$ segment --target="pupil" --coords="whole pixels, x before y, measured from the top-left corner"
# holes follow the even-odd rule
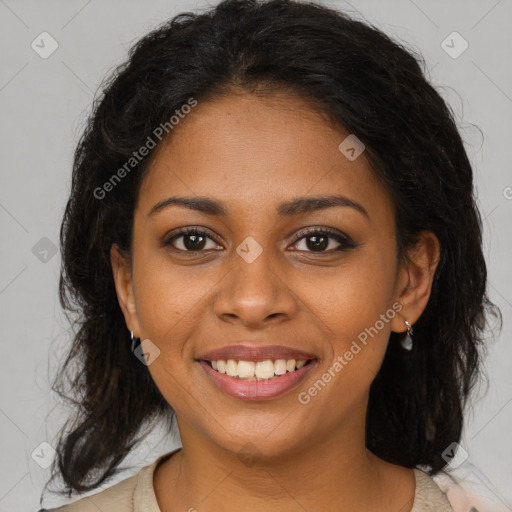
[[[327,237],[326,237],[322,235],[320,236],[311,236],[306,239],[307,243],[308,249],[325,249],[327,246]],[[315,242],[311,243],[309,241],[311,240],[315,240]],[[321,240],[321,242],[318,241]]]
[[[185,237],[185,239],[184,244],[187,249],[192,249],[192,250],[196,249],[200,249],[203,247],[199,244],[203,243],[204,245],[204,237],[200,235],[190,234]],[[195,242],[190,243],[191,240],[194,240]]]

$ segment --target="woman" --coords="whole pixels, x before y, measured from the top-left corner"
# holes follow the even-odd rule
[[[69,494],[94,490],[114,474],[117,467],[139,441],[138,432],[162,419],[176,419],[183,447],[165,454],[134,476],[57,511],[191,511],[274,510],[449,511],[454,509],[431,477],[443,470],[461,437],[465,405],[480,373],[481,347],[488,314],[500,315],[486,295],[486,267],[482,249],[481,217],[475,203],[472,170],[452,116],[440,96],[426,80],[415,57],[378,30],[320,5],[291,1],[227,0],[200,14],[181,14],[143,38],[106,85],[76,152],[71,193],[61,230],[63,265],[59,291],[63,306],[79,314],[80,326],[59,378],[77,361],[72,384],[79,410],[71,430],[60,437],[54,471],[61,474]]]

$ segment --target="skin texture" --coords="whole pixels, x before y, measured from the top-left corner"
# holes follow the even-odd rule
[[[416,487],[412,470],[384,462],[365,449],[365,419],[370,386],[381,365],[391,331],[405,332],[404,319],[414,324],[426,306],[439,256],[439,243],[432,233],[424,232],[407,265],[398,267],[393,202],[362,155],[351,162],[337,149],[348,133],[328,122],[312,105],[289,93],[264,97],[248,93],[228,95],[202,102],[174,129],[170,138],[157,149],[141,187],[134,219],[132,262],[113,245],[111,259],[118,297],[129,330],[142,340],[149,338],[161,352],[148,368],[157,386],[176,412],[183,449],[157,467],[154,477],[155,491],[162,512],[195,509],[200,512],[274,509],[290,511],[335,510],[342,504],[346,510],[410,512]],[[243,340],[259,344],[279,344],[316,353],[319,364],[300,387],[278,398],[249,402],[230,397],[212,385],[195,359],[202,352]],[[306,390],[347,351],[358,334],[371,326],[398,301],[403,307],[306,406],[297,401],[298,392]],[[280,218],[276,206],[297,197],[320,197],[339,193],[363,205],[370,219],[352,207],[336,207]],[[222,218],[174,205],[148,217],[151,207],[168,196],[208,197],[223,203],[229,214]],[[308,237],[295,242],[294,235],[307,227],[330,228],[350,237],[358,246],[339,251],[339,242],[329,237],[329,245],[319,249],[307,245]],[[219,239],[207,239],[200,252],[186,252],[186,236],[174,240],[174,247],[161,245],[163,240],[184,226],[196,227]],[[235,250],[250,235],[264,250],[250,265]],[[250,466],[236,454],[249,442],[256,447],[257,461]]]

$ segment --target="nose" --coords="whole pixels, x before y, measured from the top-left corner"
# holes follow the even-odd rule
[[[219,284],[219,290],[214,296],[214,312],[221,320],[253,329],[263,328],[271,324],[276,324],[291,319],[296,313],[298,309],[298,302],[284,274],[279,269],[277,264],[271,264],[270,252],[267,248],[255,260],[249,263],[237,254],[233,256],[232,268]]]

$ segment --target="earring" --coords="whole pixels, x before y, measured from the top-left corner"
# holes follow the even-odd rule
[[[134,337],[133,332],[134,331],[130,331],[131,333],[131,351],[134,352],[137,338]]]
[[[401,345],[405,350],[410,351],[412,350],[413,346],[413,342],[412,338],[413,330],[411,324],[406,320],[405,319],[405,323],[407,327],[407,333],[405,337],[401,340]]]

